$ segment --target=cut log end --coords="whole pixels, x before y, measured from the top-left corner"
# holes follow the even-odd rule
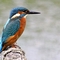
[[[18,46],[16,44],[16,47],[13,47],[9,48],[1,53],[0,56],[1,60],[27,60],[25,56],[25,52]]]

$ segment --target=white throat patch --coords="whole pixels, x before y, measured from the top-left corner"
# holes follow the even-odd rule
[[[18,13],[14,15],[10,18],[12,19],[20,16],[20,14]]]
[[[28,16],[26,15],[23,17],[26,18]]]

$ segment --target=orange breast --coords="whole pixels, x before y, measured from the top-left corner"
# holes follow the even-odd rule
[[[26,19],[24,18],[23,17],[20,21],[20,27],[18,31],[16,32],[15,37],[18,38],[20,37],[24,30],[26,23]]]
[[[21,35],[23,33],[26,23],[26,19],[24,18],[23,17],[20,21],[20,27],[18,31],[17,30],[16,34],[8,38],[6,44],[4,44],[3,49],[3,50],[8,46],[13,45]]]

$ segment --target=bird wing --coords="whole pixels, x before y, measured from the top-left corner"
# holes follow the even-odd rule
[[[2,37],[2,41],[5,43],[7,39],[15,34],[18,30],[20,26],[20,24],[19,19],[13,19],[15,20],[11,20],[6,26],[3,30]]]
[[[2,41],[0,36],[0,53],[2,50]]]

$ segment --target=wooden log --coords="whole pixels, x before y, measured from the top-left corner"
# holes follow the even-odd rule
[[[25,52],[18,46],[17,45],[14,47],[9,48],[1,53],[0,54],[0,60],[27,60],[25,56]]]

